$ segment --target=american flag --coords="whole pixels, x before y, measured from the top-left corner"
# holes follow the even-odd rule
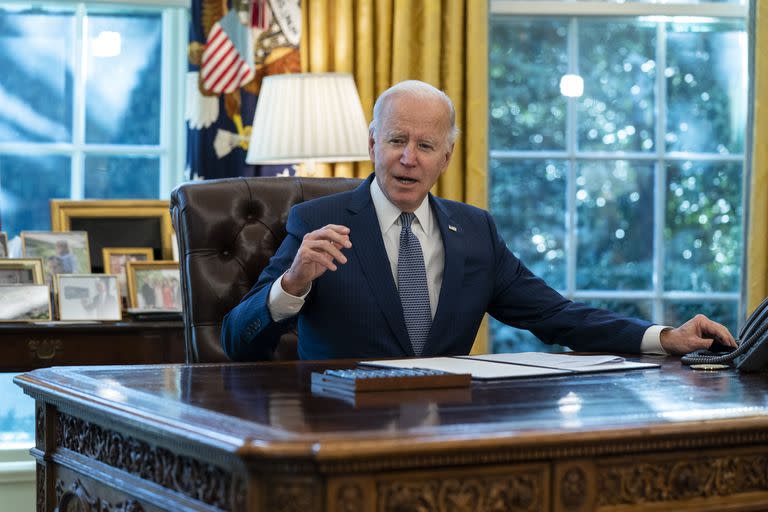
[[[213,25],[208,37],[206,46],[203,53],[200,73],[205,89],[215,93],[230,93],[243,86],[254,78],[253,53],[249,27],[242,24],[239,20],[237,12],[233,9]]]

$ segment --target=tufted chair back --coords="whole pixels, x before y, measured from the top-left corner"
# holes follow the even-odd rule
[[[170,209],[179,249],[186,351],[186,359],[188,363],[229,361],[220,346],[220,333],[223,317],[251,288],[286,235],[285,225],[290,208],[294,205],[311,199],[351,189],[360,184],[360,180],[341,178],[254,177],[191,182],[180,185],[171,193]],[[274,355],[275,359],[297,359],[296,335],[292,333],[283,337]]]

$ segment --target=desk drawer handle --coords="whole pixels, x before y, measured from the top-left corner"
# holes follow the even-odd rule
[[[63,345],[61,339],[44,339],[40,340],[34,339],[28,340],[28,347],[33,356],[40,360],[52,360],[62,348]]]

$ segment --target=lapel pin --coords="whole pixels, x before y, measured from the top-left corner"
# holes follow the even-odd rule
[[[448,225],[448,229],[454,232],[457,232],[457,227],[453,225]]]

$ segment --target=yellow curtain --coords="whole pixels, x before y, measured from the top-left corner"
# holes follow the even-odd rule
[[[756,18],[755,22],[754,113],[752,167],[751,171],[748,245],[748,266],[747,270],[748,282],[747,292],[748,312],[753,311],[762,299],[768,296],[768,2],[757,0],[755,8]]]
[[[442,197],[469,203],[483,208],[487,207],[487,101],[488,19],[487,2],[472,0],[302,0],[303,29],[301,44],[302,70],[308,72],[342,71],[353,73],[360,94],[363,108],[370,123],[375,98],[393,84],[406,79],[418,79],[429,83],[445,91],[455,103],[458,127],[461,131],[449,169],[441,178],[433,191]],[[371,167],[369,163],[325,165],[321,169],[322,175],[366,177],[371,171]],[[473,352],[487,352],[487,326],[480,330]]]

